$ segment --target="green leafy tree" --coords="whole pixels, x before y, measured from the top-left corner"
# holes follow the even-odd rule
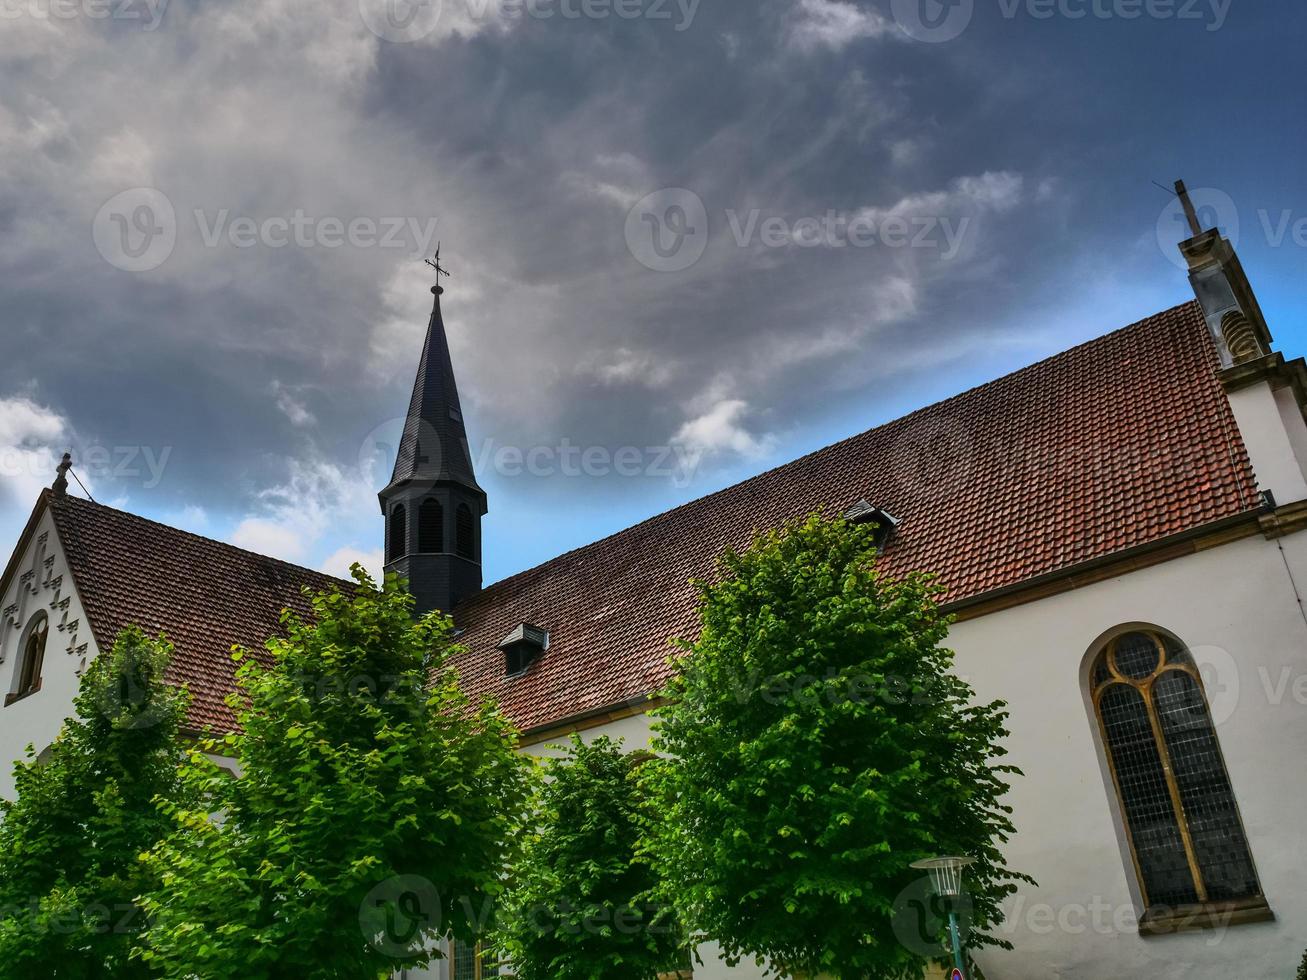
[[[785,974],[831,975],[846,978],[920,978],[926,956],[942,958],[943,919],[929,912],[929,895],[910,862],[944,853],[976,857],[969,876],[973,945],[997,944],[984,930],[1000,920],[999,903],[1025,877],[1007,871],[999,847],[1014,831],[1003,799],[1013,768],[999,764],[1006,716],[1001,703],[975,706],[972,689],[951,673],[952,655],[943,645],[950,622],[938,611],[938,587],[921,574],[892,579],[877,570],[873,528],[813,516],[757,538],[747,550],[723,555],[715,581],[699,583],[701,629],[698,642],[683,644],[686,654],[657,714],[657,748],[671,759],[649,769],[662,802],[646,846],[688,925],[719,942],[730,962],[752,955]]]
[[[177,774],[182,752],[179,733],[186,716],[187,694],[163,681],[172,650],[163,638],[156,640],[133,628],[120,634],[112,649],[94,659],[83,675],[73,717],[48,752],[15,765],[16,799],[0,804],[0,978],[145,978],[157,973],[129,955],[146,922],[136,898],[155,884],[137,856],[167,835],[171,822],[153,805],[156,795],[184,801],[187,793]]]
[[[1305,953],[1302,961],[1299,967],[1297,975],[1297,980],[1307,980],[1307,953]]]
[[[649,864],[637,858],[641,808],[647,804],[643,788],[634,776],[647,754],[626,755],[619,744],[605,737],[588,746],[575,735],[566,756],[545,763],[547,780],[538,798],[538,821],[513,872],[513,884],[497,927],[497,945],[521,980],[651,980],[688,963],[685,939],[669,906],[659,904],[654,894],[657,882]]]
[[[530,763],[514,751],[515,732],[494,706],[474,707],[460,691],[448,661],[453,648],[451,621],[436,613],[413,622],[411,598],[398,580],[388,576],[383,592],[356,566],[357,590],[314,596],[311,624],[284,613],[286,638],[269,640],[267,665],[239,649],[238,692],[231,698],[242,730],[193,751],[185,775],[209,801],[205,807],[169,806],[176,831],[144,859],[163,884],[145,900],[152,926],[142,957],[169,978],[344,980],[384,978],[398,966],[427,963],[436,938],[447,933],[472,942],[486,922],[502,884],[530,791]],[[205,755],[234,757],[242,775],[229,779]]]

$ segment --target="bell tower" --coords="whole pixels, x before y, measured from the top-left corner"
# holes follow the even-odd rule
[[[441,309],[441,277],[450,275],[439,263],[439,249],[434,260],[426,260],[436,271],[433,308],[390,484],[378,494],[385,521],[385,570],[407,579],[419,614],[435,610],[450,613],[458,603],[482,588],[481,518],[487,513],[487,496],[476,481]]]

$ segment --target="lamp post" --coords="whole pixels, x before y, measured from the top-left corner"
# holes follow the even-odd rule
[[[953,902],[962,895],[962,880],[965,869],[976,862],[972,857],[938,857],[912,863],[912,869],[928,871],[934,893],[948,901],[949,927],[955,968],[958,976],[965,980],[966,968],[963,960],[962,945]]]

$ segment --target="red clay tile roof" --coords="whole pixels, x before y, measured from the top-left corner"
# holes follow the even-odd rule
[[[1247,455],[1217,377],[1218,359],[1197,303],[1188,303],[694,502],[489,587],[455,611],[469,651],[459,662],[464,685],[474,696],[495,695],[520,728],[528,730],[642,699],[668,677],[669,638],[694,636],[697,624],[691,578],[707,576],[724,547],[746,545],[755,532],[817,509],[841,513],[863,498],[903,520],[884,558],[888,571],[927,570],[939,573],[952,601],[973,597],[1252,510],[1260,503]],[[507,680],[498,643],[524,620],[551,630],[551,647],[525,676]]]
[[[249,552],[76,497],[46,493],[82,603],[100,650],[107,650],[123,627],[135,625],[152,634],[163,632],[176,647],[169,679],[187,685],[193,697],[190,720],[194,729],[230,730],[235,720],[223,700],[234,688],[234,665],[229,651],[236,643],[258,652],[270,636],[283,634],[278,616],[287,607],[306,617],[311,609],[301,591],[305,586],[320,590],[353,585],[312,571]]]

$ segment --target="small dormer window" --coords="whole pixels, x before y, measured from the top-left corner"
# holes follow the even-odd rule
[[[854,524],[872,524],[876,525],[875,543],[878,550],[884,550],[902,522],[882,507],[875,506],[865,499],[861,499],[844,513],[845,519]]]
[[[526,673],[530,667],[549,647],[549,635],[548,631],[527,623],[521,623],[497,645],[505,654],[505,674],[509,677],[519,676]]]
[[[48,637],[49,621],[44,613],[38,613],[29,624],[22,647],[21,661],[16,665],[17,681],[6,702],[11,703],[39,691],[41,687],[43,661]]]

